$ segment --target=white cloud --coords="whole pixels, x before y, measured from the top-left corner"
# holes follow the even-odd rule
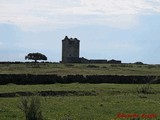
[[[146,9],[150,8],[150,5],[145,2],[143,1],[145,0],[106,0],[108,1],[104,0],[81,0],[84,5],[85,5],[87,9],[88,7],[88,11],[97,12],[107,15],[118,15],[131,14],[135,14],[139,13],[140,10]]]
[[[116,27],[125,28],[131,27],[138,23],[138,17],[139,15],[150,14],[156,12],[156,13],[160,13],[160,0],[44,0],[8,0],[0,0],[0,23],[7,23],[14,24],[21,27],[23,29],[32,29],[36,27],[40,28],[49,27],[53,28],[56,27],[62,27],[83,24],[104,24]]]

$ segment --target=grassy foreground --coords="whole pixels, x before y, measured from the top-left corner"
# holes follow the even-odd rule
[[[97,95],[95,96],[51,96],[41,97],[42,106],[42,110],[45,117],[49,120],[108,120],[115,119],[118,113],[132,114],[136,113],[137,114],[157,114],[158,117],[155,119],[147,119],[150,120],[156,120],[160,119],[160,85],[150,85],[153,92],[150,94],[141,94],[137,93],[137,88],[141,87],[141,85],[124,84],[81,84],[75,83],[73,84],[65,84],[43,85],[14,85],[12,84],[8,85],[0,86],[0,93],[4,93],[22,91],[29,91],[33,92],[40,91],[45,91],[49,90],[58,91],[58,90],[71,91],[71,90],[78,91],[82,90],[85,91],[96,91]],[[0,98],[0,119],[5,120],[24,120],[24,116],[22,112],[18,108],[17,106],[20,101],[20,97],[15,97],[13,98]],[[119,119],[122,120],[124,119]]]
[[[91,96],[87,95],[81,96],[75,95],[61,96],[63,95],[56,96],[52,96],[40,97],[42,105],[42,111],[47,120],[114,120],[118,113],[133,114],[139,114],[137,115],[146,114],[156,114],[158,118],[146,120],[160,120],[160,84],[149,85],[152,89],[150,94],[146,94],[138,93],[137,90],[142,87],[142,85],[130,84],[82,84],[74,83],[72,84],[64,84],[42,85],[13,85],[15,84],[1,85],[0,88],[0,93],[27,92],[31,92],[35,93],[39,91],[83,91],[96,92],[96,96]],[[160,65],[146,65],[124,64],[60,64],[42,63],[37,65],[31,64],[0,64],[0,74],[56,74],[61,76],[70,75],[74,75],[78,74],[83,75],[140,75],[147,76],[149,75],[160,76]],[[25,120],[23,113],[17,107],[20,102],[20,97],[16,97],[8,98],[0,97],[0,120]],[[124,119],[116,119],[119,120],[124,120]],[[127,120],[131,119],[126,119]]]
[[[36,65],[33,63],[29,63],[27,64],[0,64],[0,74],[55,74],[63,76],[68,75],[77,75],[75,74],[84,75],[145,75],[150,75],[159,76],[160,74],[160,65],[145,65],[127,64],[62,64],[44,63],[40,63]]]

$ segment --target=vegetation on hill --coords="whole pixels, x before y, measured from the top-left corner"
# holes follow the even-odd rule
[[[0,74],[56,74],[61,76],[72,75],[112,75],[140,75],[144,76],[147,75],[159,76],[160,74],[160,65],[146,65],[128,64],[67,64],[49,63],[38,63],[38,67],[37,65],[36,67],[34,63],[23,63],[19,64],[0,64],[0,68],[1,68]]]

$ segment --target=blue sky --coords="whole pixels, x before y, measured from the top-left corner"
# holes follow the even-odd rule
[[[156,64],[160,64],[160,0],[0,0],[0,61],[25,61],[24,58],[28,53],[33,52],[40,52],[44,54],[48,57],[48,61],[56,62],[61,60],[61,41],[66,35],[69,37],[77,38],[81,41],[80,44],[80,56],[90,59],[115,59],[122,60],[122,62],[132,63],[137,61],[141,61],[145,63]]]

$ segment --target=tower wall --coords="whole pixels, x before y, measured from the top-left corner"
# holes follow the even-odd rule
[[[79,48],[80,44],[79,46],[80,41],[76,38],[72,39],[74,38],[70,38],[70,39],[66,36],[64,40],[62,40],[62,62],[65,63],[73,62],[75,61],[71,61],[75,58],[79,58]]]

